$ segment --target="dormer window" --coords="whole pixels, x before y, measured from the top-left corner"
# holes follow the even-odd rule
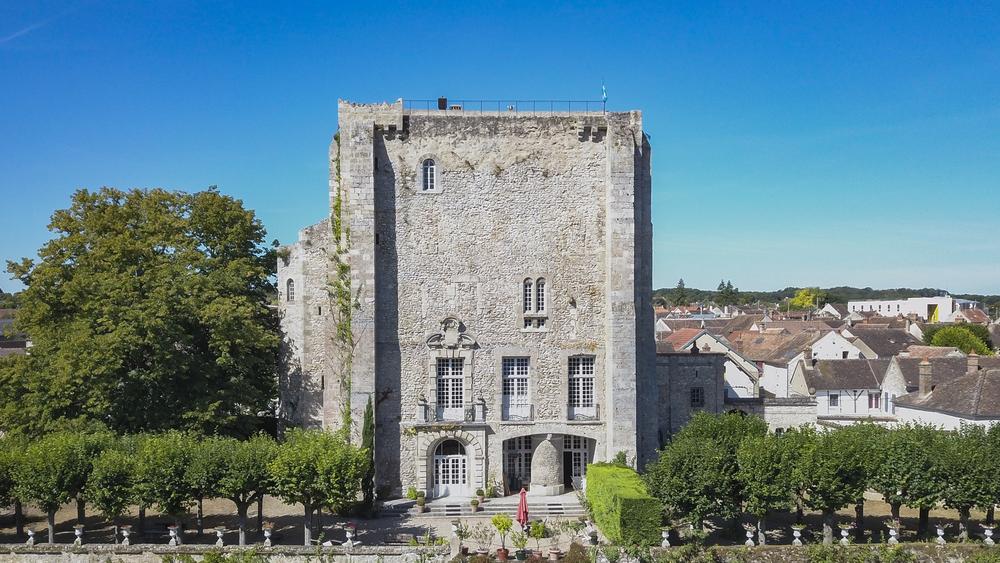
[[[423,161],[422,166],[422,191],[434,191],[436,184],[436,165],[433,159],[428,158]]]

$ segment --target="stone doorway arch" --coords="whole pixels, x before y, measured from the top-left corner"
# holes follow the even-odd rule
[[[476,489],[485,487],[484,466],[485,458],[482,440],[471,433],[461,430],[441,430],[419,434],[417,450],[418,489],[425,491],[429,498],[435,498],[435,470],[443,465],[436,460],[444,460],[438,456],[454,455],[460,454],[439,452],[439,447],[448,442],[454,442],[462,447],[466,462],[465,473],[467,477],[465,487],[446,491],[439,489],[439,493],[445,493],[449,496],[466,495],[471,496]],[[449,470],[454,472],[454,466],[449,464]]]

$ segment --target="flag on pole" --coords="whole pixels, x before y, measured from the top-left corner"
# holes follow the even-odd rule
[[[602,100],[605,104],[607,100],[607,94],[606,87],[603,80],[602,81]]]

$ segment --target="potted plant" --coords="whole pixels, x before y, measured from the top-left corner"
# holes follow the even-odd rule
[[[416,503],[417,513],[421,513],[425,512],[426,508],[426,500],[424,496],[418,496],[416,499]]]
[[[475,494],[478,499],[480,504],[484,502],[485,502],[485,494],[484,489],[480,488],[475,491]]]
[[[473,512],[478,512],[480,503],[479,499],[473,498],[470,502],[471,507]]]
[[[489,552],[489,547],[493,537],[494,533],[493,529],[484,523],[480,523],[473,528],[471,534],[477,545],[477,554],[480,555],[487,556]]]
[[[526,533],[518,531],[511,534],[512,544],[516,547],[515,558],[520,561],[523,561],[527,559],[527,553],[525,549],[528,541],[528,536]]]
[[[469,528],[465,523],[455,520],[452,525],[455,536],[459,539],[459,550],[462,555],[468,555],[468,546],[464,545],[465,540],[469,539],[471,532]]]
[[[497,558],[501,561],[507,561],[509,553],[505,545],[506,538],[511,531],[513,524],[511,517],[503,513],[498,513],[492,517],[491,521],[499,536],[501,541],[501,546],[497,551]]]
[[[541,559],[543,555],[540,545],[540,540],[546,537],[548,532],[544,521],[540,520],[535,520],[529,523],[529,536],[535,540],[536,548],[534,555]]]

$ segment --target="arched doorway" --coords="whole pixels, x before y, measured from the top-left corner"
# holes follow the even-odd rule
[[[434,498],[446,496],[469,496],[469,490],[468,463],[465,448],[458,440],[450,439],[441,442],[434,451],[433,487],[432,494]]]

